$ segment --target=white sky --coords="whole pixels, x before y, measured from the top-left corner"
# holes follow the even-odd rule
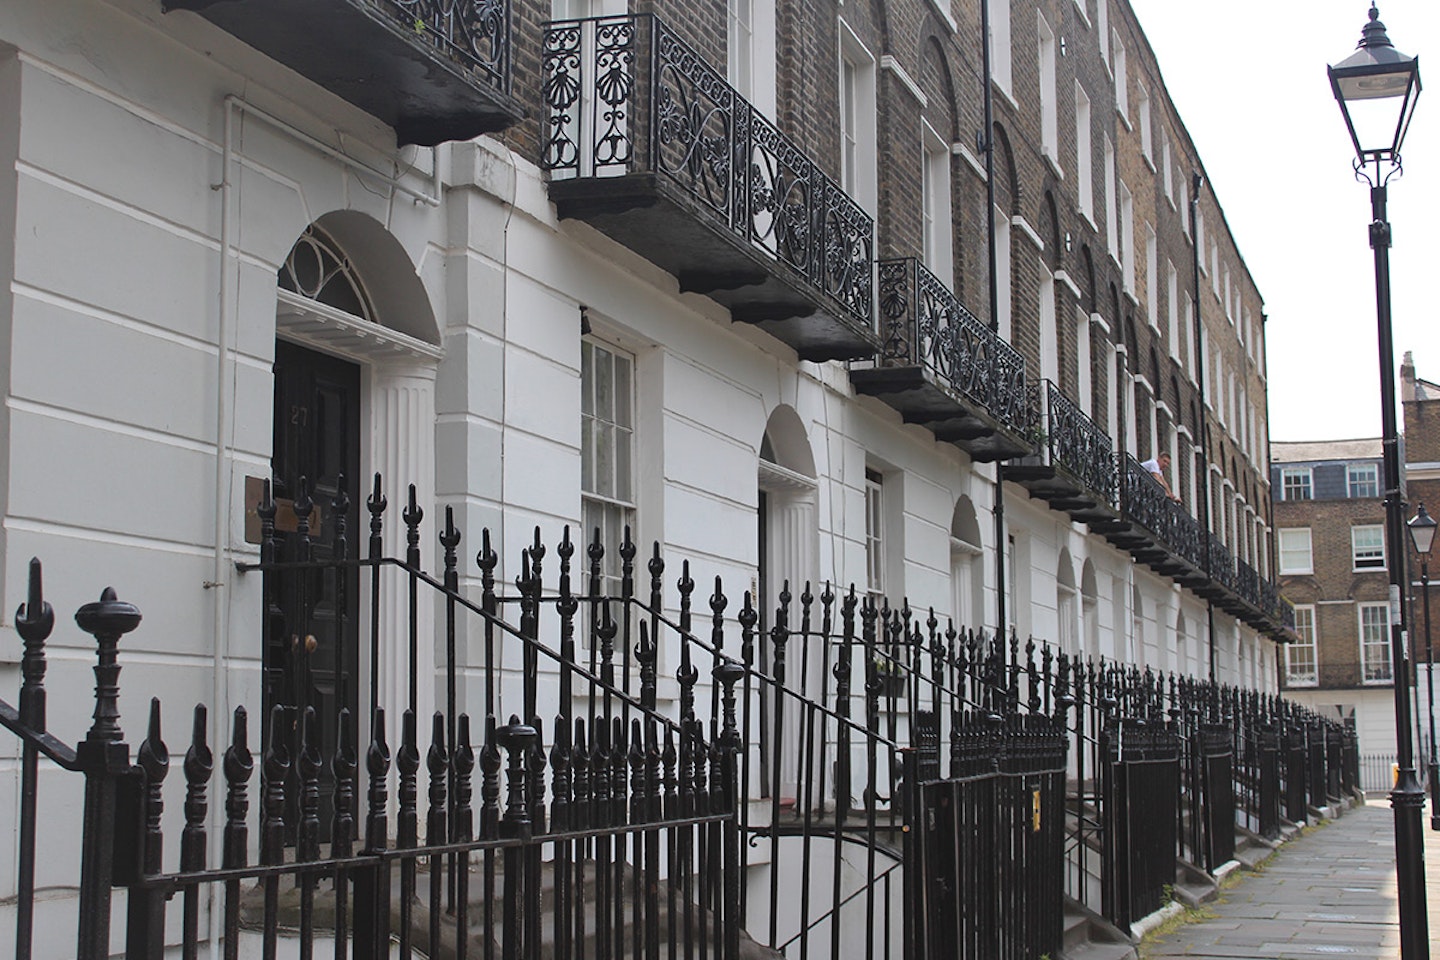
[[[1198,150],[1232,233],[1266,304],[1271,439],[1312,440],[1379,436],[1381,432],[1374,271],[1367,230],[1370,214],[1368,186],[1352,178],[1353,151],[1324,69],[1353,52],[1368,17],[1369,0],[1130,0],[1158,58],[1169,93]],[[1421,59],[1421,78],[1432,88],[1421,96],[1404,150],[1405,172],[1389,184],[1389,217],[1394,231],[1391,257],[1396,375],[1404,350],[1414,351],[1418,376],[1440,382],[1440,284],[1429,286],[1440,278],[1440,0],[1379,0],[1380,18],[1397,50]]]

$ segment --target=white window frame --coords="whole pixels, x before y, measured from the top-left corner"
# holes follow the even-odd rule
[[[1038,309],[1040,376],[1058,385],[1059,369],[1056,288],[1055,278],[1042,258],[1038,263],[1039,282],[1038,287]]]
[[[1114,145],[1107,132],[1103,137],[1103,145],[1105,226],[1107,249],[1111,259],[1118,264],[1120,260],[1118,222],[1118,215],[1116,201],[1116,165]]]
[[[1393,682],[1393,672],[1391,660],[1391,629],[1389,621],[1389,604],[1385,602],[1357,603],[1357,633],[1359,646],[1362,682],[1366,685],[1388,685]]]
[[[1281,467],[1280,498],[1283,502],[1304,501],[1313,500],[1313,472],[1311,467]],[[1297,492],[1303,489],[1303,495],[1292,496],[1292,491]]]
[[[1167,261],[1166,267],[1167,315],[1167,321],[1170,357],[1178,361],[1181,357],[1180,343],[1179,292],[1178,273],[1173,262]]]
[[[1110,32],[1108,22],[1108,0],[1097,0],[1096,17],[1096,26],[1101,56],[1103,61],[1109,70],[1111,61]]]
[[[988,8],[991,46],[991,73],[993,83],[1008,97],[1013,100],[1012,41],[1009,0],[1002,0],[1002,2],[991,3]]]
[[[882,472],[867,467],[865,483],[865,532],[866,588],[870,596],[883,597],[886,586],[885,570],[886,566],[884,479]]]
[[[1382,571],[1386,569],[1385,533],[1383,524],[1357,524],[1350,527],[1351,539],[1352,565],[1354,572],[1367,572]]]
[[[749,101],[754,98],[754,44],[755,38],[754,19],[754,0],[727,0],[727,80],[734,89]]]
[[[1135,285],[1134,279],[1136,258],[1134,248],[1134,201],[1130,191],[1122,179],[1119,185],[1122,281],[1126,292],[1133,294]],[[1120,317],[1114,320],[1119,323]]]
[[[1089,223],[1093,229],[1095,225],[1093,180],[1093,157],[1091,101],[1078,79],[1075,84],[1076,164],[1076,176],[1078,211]]]
[[[1147,312],[1148,323],[1155,332],[1159,334],[1158,257],[1158,239],[1152,224],[1146,223],[1144,227],[1146,264],[1145,268]],[[1160,385],[1156,385],[1157,391]]]
[[[1351,499],[1374,499],[1380,497],[1379,466],[1370,462],[1369,464],[1347,464],[1346,482],[1347,486],[1347,497]],[[1362,485],[1373,487],[1373,493],[1358,493],[1356,488]],[[1368,473],[1368,478],[1356,476],[1361,473]]]
[[[1177,202],[1182,232],[1188,239],[1191,235],[1191,225],[1188,207],[1190,202],[1190,182],[1183,169],[1182,163],[1177,158],[1176,174],[1178,198]]]
[[[949,143],[927,122],[922,120],[922,206],[923,250],[926,267],[948,288],[953,289],[953,231],[951,185],[951,152]]]
[[[1114,77],[1115,100],[1117,112],[1128,128],[1130,124],[1129,113],[1128,81],[1126,69],[1127,65],[1125,49],[1117,31],[1112,31],[1111,65]]]
[[[1154,157],[1153,126],[1151,104],[1149,93],[1143,82],[1137,81],[1136,115],[1140,133],[1140,140],[1142,157],[1153,170],[1155,166]]]
[[[1175,204],[1173,168],[1173,161],[1170,137],[1166,126],[1163,122],[1159,125],[1160,155],[1158,159],[1166,198],[1173,208]]]
[[[1012,258],[1011,221],[997,205],[994,209],[996,239],[995,250],[995,264],[997,299],[997,307],[996,328],[1001,337],[1008,342],[1012,334]]]
[[[1294,609],[1295,617],[1295,634],[1299,639],[1285,645],[1286,686],[1292,688],[1318,686],[1318,651],[1315,628],[1315,615],[1316,609],[1314,605],[1296,605]]]
[[[873,217],[878,211],[877,162],[876,59],[842,19],[839,23],[839,90],[841,150],[841,185],[855,202]]]
[[[776,114],[775,61],[775,0],[727,0],[727,78],[732,86],[765,116],[773,118]]]
[[[610,342],[586,335],[581,342],[581,474],[580,482],[583,541],[589,542],[598,519],[606,552],[603,579],[618,590],[620,573],[618,548],[626,524],[636,536],[637,495],[638,477],[636,469],[636,361],[634,355]],[[613,381],[623,369],[623,382],[611,384],[608,410],[598,409],[606,400],[599,390],[601,383],[595,379],[602,361],[611,369]],[[609,478],[600,478],[599,447],[608,432],[619,442],[608,444],[612,449]]]
[[[1039,80],[1039,88],[1042,153],[1058,168],[1058,133],[1057,49],[1056,36],[1043,15],[1037,11],[1036,17],[1037,47],[1037,64]]]
[[[1188,290],[1182,294],[1183,305],[1180,320],[1185,348],[1185,366],[1189,379],[1194,383],[1197,378],[1196,361],[1197,357],[1193,321],[1194,302]]]
[[[1277,529],[1277,550],[1279,562],[1279,571],[1281,575],[1306,575],[1313,574],[1313,545],[1311,529],[1307,527]],[[1303,549],[1303,562],[1300,562],[1300,555]]]

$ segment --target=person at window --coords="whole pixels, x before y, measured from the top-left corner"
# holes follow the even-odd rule
[[[1156,457],[1144,462],[1140,465],[1151,475],[1164,491],[1167,497],[1173,502],[1180,503],[1180,498],[1172,492],[1165,475],[1171,464],[1171,455],[1167,452],[1162,452]]]

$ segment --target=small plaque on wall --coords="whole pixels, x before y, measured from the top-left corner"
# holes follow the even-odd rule
[[[264,495],[264,478],[247,476],[245,480],[245,518],[244,535],[246,543],[261,544],[261,521],[257,511]],[[276,534],[295,533],[298,529],[298,518],[294,509],[294,500],[285,498],[275,498],[276,512],[274,520]],[[320,507],[316,504],[311,511],[309,519],[309,534],[312,539],[319,539],[322,535],[323,522]]]

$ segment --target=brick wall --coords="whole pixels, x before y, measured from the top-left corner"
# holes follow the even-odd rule
[[[1062,389],[1073,396],[1080,386],[1077,310],[1101,314],[1117,343],[1128,329],[1131,370],[1142,375],[1139,436],[1125,438],[1127,450],[1143,460],[1170,443],[1168,428],[1152,439],[1145,413],[1157,398],[1197,442],[1208,435],[1206,452],[1263,526],[1270,522],[1264,419],[1263,302],[1237,250],[1215,197],[1205,189],[1199,201],[1206,232],[1198,297],[1210,355],[1193,359],[1184,331],[1193,317],[1180,315],[1179,344],[1170,343],[1168,264],[1178,272],[1176,313],[1195,295],[1188,187],[1191,171],[1204,169],[1166,93],[1153,54],[1125,0],[1015,0],[1010,5],[1012,82],[1009,94],[994,95],[996,203],[1016,224],[1010,231],[1012,341],[1035,370],[1040,370],[1039,289],[1042,262],[1048,272],[1063,271],[1078,291],[1056,284],[1056,344]],[[825,172],[840,177],[839,68],[842,24],[876,61],[877,255],[918,256],[922,250],[922,119],[959,146],[950,163],[955,291],[974,313],[990,318],[985,178],[958,150],[983,165],[983,82],[979,0],[949,0],[950,25],[930,0],[873,0],[836,6],[826,0],[776,0],[777,126],[802,145]],[[515,89],[532,115],[506,137],[520,154],[536,159],[544,110],[539,73],[539,36],[550,7],[536,0],[515,0]],[[726,7],[717,0],[638,0],[637,9],[656,10],[722,72],[726,64]],[[1119,218],[1106,194],[1102,143],[1114,144],[1116,179],[1134,195],[1135,272],[1131,278],[1108,252],[1106,227]],[[1056,158],[1042,154],[1037,14],[1042,15],[1055,37]],[[1092,224],[1079,210],[1075,91],[1078,84],[1090,100]],[[1127,112],[1118,113],[1111,38],[1099,35],[1098,2],[1108,2],[1108,24],[1125,49]],[[1119,388],[1104,365],[1103,343],[1091,342],[1092,410],[1103,420],[1107,390]],[[1154,143],[1148,161],[1141,151],[1140,86],[1148,92]],[[1159,147],[1162,128],[1171,146],[1171,192],[1167,197]],[[1149,289],[1145,226],[1155,230],[1155,289]],[[1234,410],[1234,398],[1242,386],[1256,418]],[[1264,568],[1247,543],[1234,545],[1238,555]],[[1208,431],[1200,428],[1202,366]],[[1225,374],[1218,383],[1209,380],[1217,356]],[[1230,294],[1211,277],[1230,276]]]
[[[1293,501],[1275,503],[1276,530],[1308,526],[1311,531],[1313,575],[1284,575],[1281,580],[1282,593],[1297,605],[1314,604],[1321,687],[1351,687],[1361,685],[1358,603],[1387,601],[1389,573],[1383,569],[1356,571],[1353,564],[1351,530],[1357,524],[1384,524],[1384,506],[1379,498]]]

